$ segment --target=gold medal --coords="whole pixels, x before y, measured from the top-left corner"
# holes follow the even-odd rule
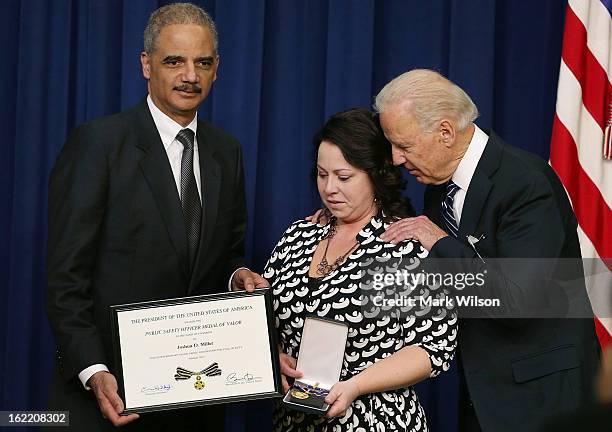
[[[199,390],[203,390],[205,386],[205,383],[201,380],[201,376],[197,375],[199,376],[196,376],[196,381],[194,384],[195,389]]]
[[[309,395],[308,393],[296,390],[292,390],[291,393],[292,396],[298,399],[306,399],[310,396]]]

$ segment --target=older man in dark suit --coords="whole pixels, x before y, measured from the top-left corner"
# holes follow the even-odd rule
[[[540,282],[550,276],[539,265],[567,258],[574,259],[578,276],[582,270],[575,217],[561,183],[550,167],[536,156],[506,144],[493,132],[486,133],[473,123],[478,113],[475,105],[463,90],[436,72],[428,70],[415,70],[399,76],[384,87],[376,98],[381,124],[393,148],[393,163],[404,166],[420,183],[426,184],[425,215],[401,220],[390,227],[381,238],[395,242],[408,238],[418,239],[434,258],[447,259],[455,270],[467,273],[488,272],[484,287],[472,287],[471,294],[493,294],[501,299],[506,317],[528,317],[532,319],[486,319],[487,311],[482,310],[479,319],[461,319],[459,333],[459,366],[461,377],[460,428],[466,431],[535,431],[540,427],[542,420],[557,413],[569,410],[588,398],[598,358],[598,346],[592,319],[545,319],[537,317],[551,312],[540,308],[548,300],[561,301]],[[519,272],[512,274],[504,266],[493,268],[492,260],[525,258]],[[586,291],[577,294],[586,305]],[[554,264],[548,269],[552,274],[557,270]]]
[[[247,221],[241,147],[234,138],[208,123],[197,119],[197,109],[207,96],[217,75],[219,60],[214,22],[204,10],[191,4],[173,4],[159,9],[152,14],[145,31],[144,50],[141,57],[143,75],[148,81],[148,97],[134,108],[78,127],[68,139],[52,171],[49,188],[49,237],[47,310],[57,342],[57,372],[52,385],[51,408],[70,410],[72,426],[78,430],[104,430],[130,423],[130,429],[155,430],[223,430],[223,409],[183,410],[178,413],[120,416],[124,405],[117,393],[110,329],[109,305],[226,291],[229,280],[236,287],[266,285],[262,277],[244,268],[244,235]]]

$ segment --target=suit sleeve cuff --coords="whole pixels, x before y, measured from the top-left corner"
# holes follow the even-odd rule
[[[87,384],[88,380],[96,373],[101,371],[110,372],[106,365],[102,364],[95,364],[88,367],[82,371],[78,375],[79,379],[86,390],[92,390]]]
[[[246,267],[240,267],[236,269],[231,275],[228,282],[228,291],[233,291],[232,288],[232,282],[235,274],[240,270],[244,269],[248,270],[248,268]]]

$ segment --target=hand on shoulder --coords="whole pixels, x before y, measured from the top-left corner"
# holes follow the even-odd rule
[[[435,243],[441,239],[449,235],[430,220],[427,216],[422,215],[417,217],[401,219],[391,224],[387,229],[380,237],[382,240],[397,244],[402,241],[407,240],[416,240],[420,242],[426,250],[430,251]]]

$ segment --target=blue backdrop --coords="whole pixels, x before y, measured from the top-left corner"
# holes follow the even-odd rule
[[[211,95],[198,114],[237,136],[244,146],[249,217],[248,260],[254,269],[260,270],[280,234],[291,221],[306,216],[319,206],[309,174],[313,159],[310,138],[330,114],[354,106],[370,106],[374,96],[387,81],[405,71],[417,67],[436,68],[466,89],[482,112],[478,125],[494,129],[509,142],[547,158],[560,59],[565,0],[432,0],[428,1],[384,0],[213,0],[195,1],[214,15],[220,35],[221,68]],[[4,57],[0,71],[0,316],[0,410],[44,408],[54,346],[42,304],[45,280],[47,178],[49,172],[68,132],[78,123],[134,105],[145,95],[146,87],[140,71],[139,54],[142,48],[142,32],[151,11],[168,2],[152,0],[2,0],[0,7],[0,47]],[[454,372],[418,387],[433,431],[455,430],[456,378]],[[265,431],[269,429],[269,402],[233,406],[229,430]],[[408,193],[418,211],[422,205],[422,188],[411,180]]]

